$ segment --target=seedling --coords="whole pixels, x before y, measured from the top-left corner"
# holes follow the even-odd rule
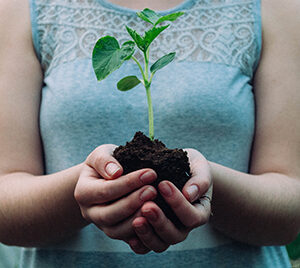
[[[99,82],[105,78],[110,74],[121,67],[124,62],[132,59],[138,66],[142,76],[142,78],[132,75],[122,78],[117,84],[117,88],[121,91],[127,91],[142,83],[146,89],[146,93],[148,106],[149,134],[149,139],[154,140],[154,132],[153,111],[150,87],[151,87],[152,80],[156,72],[164,67],[174,60],[175,56],[175,52],[172,52],[160,58],[149,68],[149,52],[151,43],[156,39],[161,32],[168,28],[170,24],[160,26],[160,24],[166,21],[174,21],[185,13],[179,12],[161,16],[152,10],[146,8],[142,12],[137,12],[137,16],[143,20],[151,24],[152,28],[144,33],[144,36],[142,36],[128,26],[125,28],[133,40],[127,41],[120,45],[116,38],[109,36],[102,37],[97,41],[93,50],[92,59],[93,68]],[[144,68],[134,55],[135,51],[135,45],[142,53],[144,62]]]

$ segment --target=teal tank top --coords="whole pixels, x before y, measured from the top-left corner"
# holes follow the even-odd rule
[[[250,156],[255,124],[255,105],[252,84],[252,78],[259,61],[261,46],[260,0],[185,0],[178,7],[158,13],[165,14],[179,10],[186,13],[172,24],[153,44],[150,53],[151,62],[172,51],[177,51],[176,61],[156,73],[152,85],[152,95],[154,114],[155,137],[161,140],[170,148],[181,148],[192,147],[202,152],[207,159],[243,172],[248,172]],[[30,0],[33,42],[44,73],[44,83],[40,111],[40,128],[44,149],[45,173],[50,174],[70,167],[82,162],[95,147],[107,143],[122,144],[131,139],[136,131],[148,132],[146,94],[141,85],[126,93],[116,90],[116,83],[124,76],[138,74],[138,68],[134,62],[129,61],[103,81],[98,83],[92,69],[91,56],[93,47],[99,36],[108,35],[116,37],[121,43],[129,38],[125,24],[141,33],[148,27],[135,14],[133,10],[115,5],[106,0]],[[41,248],[23,248],[21,263],[23,268],[72,267],[259,267],[289,267],[289,261],[284,247],[257,247],[239,243],[219,233],[209,223],[193,230],[185,241],[173,246],[161,254],[151,253],[141,256],[132,252],[125,242],[110,239],[92,224],[60,243]]]

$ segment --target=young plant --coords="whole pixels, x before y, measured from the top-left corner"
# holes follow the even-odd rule
[[[152,82],[153,77],[157,71],[161,69],[171,62],[175,57],[175,52],[165,55],[159,59],[149,68],[149,52],[151,43],[155,40],[162,31],[169,27],[169,25],[160,26],[160,24],[166,21],[174,21],[185,13],[179,12],[161,16],[152,10],[146,8],[142,12],[137,12],[137,16],[143,20],[151,24],[152,28],[145,32],[143,36],[139,35],[136,31],[126,26],[126,30],[134,41],[126,41],[120,46],[118,41],[114,37],[108,36],[102,37],[97,41],[93,50],[92,59],[93,68],[99,82],[105,78],[110,74],[119,68],[126,61],[132,59],[138,66],[142,76],[142,79],[134,75],[123,77],[117,84],[117,88],[121,91],[127,91],[142,83],[146,90],[148,109],[149,131],[149,138],[154,141],[154,134],[153,111],[150,87]],[[142,53],[144,60],[144,68],[134,55],[135,51],[135,44]]]

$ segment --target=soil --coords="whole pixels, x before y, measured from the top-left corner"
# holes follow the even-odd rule
[[[152,185],[157,188],[159,183],[164,180],[170,180],[180,191],[191,176],[190,167],[187,155],[187,153],[181,149],[168,149],[161,141],[157,140],[152,141],[141,132],[136,132],[136,133],[132,141],[127,142],[125,146],[120,146],[116,148],[113,155],[119,162],[122,166],[124,170],[123,174],[127,174],[133,171],[144,168],[150,168],[156,171],[158,177]],[[164,212],[167,217],[178,227],[182,227],[182,224],[175,214],[170,208],[158,191],[158,196],[154,201]]]

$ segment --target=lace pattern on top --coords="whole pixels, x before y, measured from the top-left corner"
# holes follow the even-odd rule
[[[163,55],[173,51],[177,53],[176,61],[196,61],[221,63],[240,68],[243,73],[251,77],[258,57],[260,48],[256,28],[258,22],[256,16],[256,0],[206,0],[194,1],[193,5],[185,10],[185,15],[181,17],[157,38],[151,46],[150,61],[154,62]],[[36,9],[38,40],[40,49],[39,53],[42,66],[47,75],[54,66],[80,58],[91,57],[93,46],[100,36],[109,35],[116,37],[121,43],[130,38],[125,28],[125,24],[142,34],[149,26],[131,12],[112,9],[102,6],[98,0],[36,0]],[[140,57],[139,52],[135,56]]]

